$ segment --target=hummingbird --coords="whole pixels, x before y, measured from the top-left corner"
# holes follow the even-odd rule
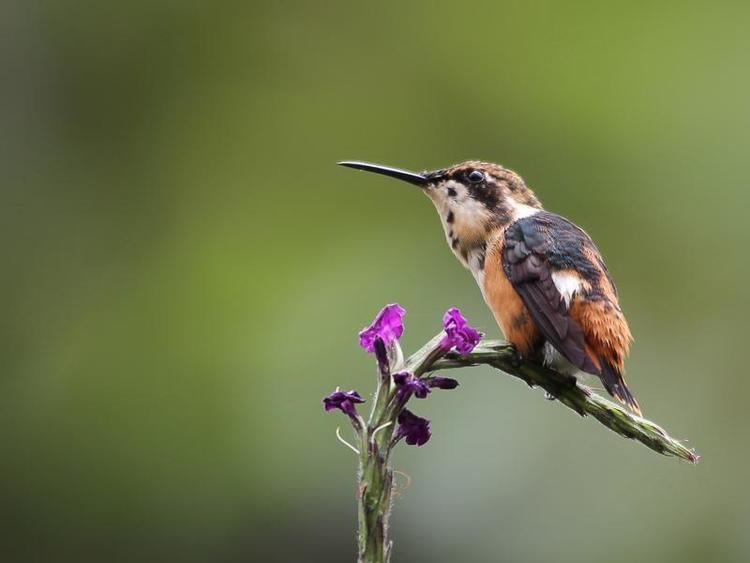
[[[627,321],[619,305],[616,286],[596,245],[584,230],[562,216],[546,211],[534,193],[517,173],[498,164],[479,161],[467,161],[442,169],[418,172],[358,161],[341,161],[339,165],[392,177],[418,186],[433,203],[439,215],[448,245],[460,263],[472,273],[486,302],[505,337],[514,347],[521,358],[532,357],[565,374],[576,375],[581,372],[598,376],[607,392],[640,416],[640,406],[624,381],[624,361],[629,351],[632,337]]]

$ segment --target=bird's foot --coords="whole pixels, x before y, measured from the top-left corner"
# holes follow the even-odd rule
[[[517,369],[521,367],[524,361],[524,357],[514,346],[512,349],[512,354],[509,360],[510,363],[513,368]]]

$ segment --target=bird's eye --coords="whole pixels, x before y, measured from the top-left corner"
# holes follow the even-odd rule
[[[484,173],[479,170],[472,170],[472,171],[468,173],[467,177],[470,182],[474,183],[478,183],[483,181],[484,179]]]

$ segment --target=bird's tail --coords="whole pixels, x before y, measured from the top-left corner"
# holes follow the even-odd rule
[[[621,402],[629,407],[635,413],[641,416],[641,410],[637,401],[628,388],[619,370],[607,362],[602,362],[601,377],[603,383],[607,391]]]

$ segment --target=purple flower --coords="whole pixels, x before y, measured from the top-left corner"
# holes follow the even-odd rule
[[[446,334],[441,343],[443,347],[449,350],[455,347],[456,351],[462,355],[466,355],[472,351],[479,341],[481,337],[481,333],[469,325],[458,308],[454,308],[447,310],[443,318],[443,326]]]
[[[398,388],[398,392],[402,398],[404,397],[408,397],[412,394],[421,399],[425,398],[430,391],[429,386],[421,379],[408,372],[400,372],[393,375],[394,382]]]
[[[433,376],[427,379],[427,384],[432,388],[437,388],[445,390],[451,390],[456,388],[459,386],[459,382],[455,379],[439,376]]]
[[[375,351],[375,341],[380,338],[386,347],[400,338],[403,333],[403,323],[402,321],[405,311],[399,304],[389,304],[380,311],[370,326],[363,329],[359,334],[359,343],[366,351],[371,353]]]
[[[355,418],[357,413],[355,404],[366,402],[359,394],[358,392],[353,390],[348,392],[340,390],[337,386],[336,390],[329,395],[323,398],[323,404],[326,412],[336,409],[340,409],[344,413],[350,417]]]
[[[415,415],[405,408],[398,417],[399,426],[393,439],[397,441],[404,437],[407,444],[411,445],[422,446],[430,439],[431,435],[429,427],[431,422],[424,418]]]

